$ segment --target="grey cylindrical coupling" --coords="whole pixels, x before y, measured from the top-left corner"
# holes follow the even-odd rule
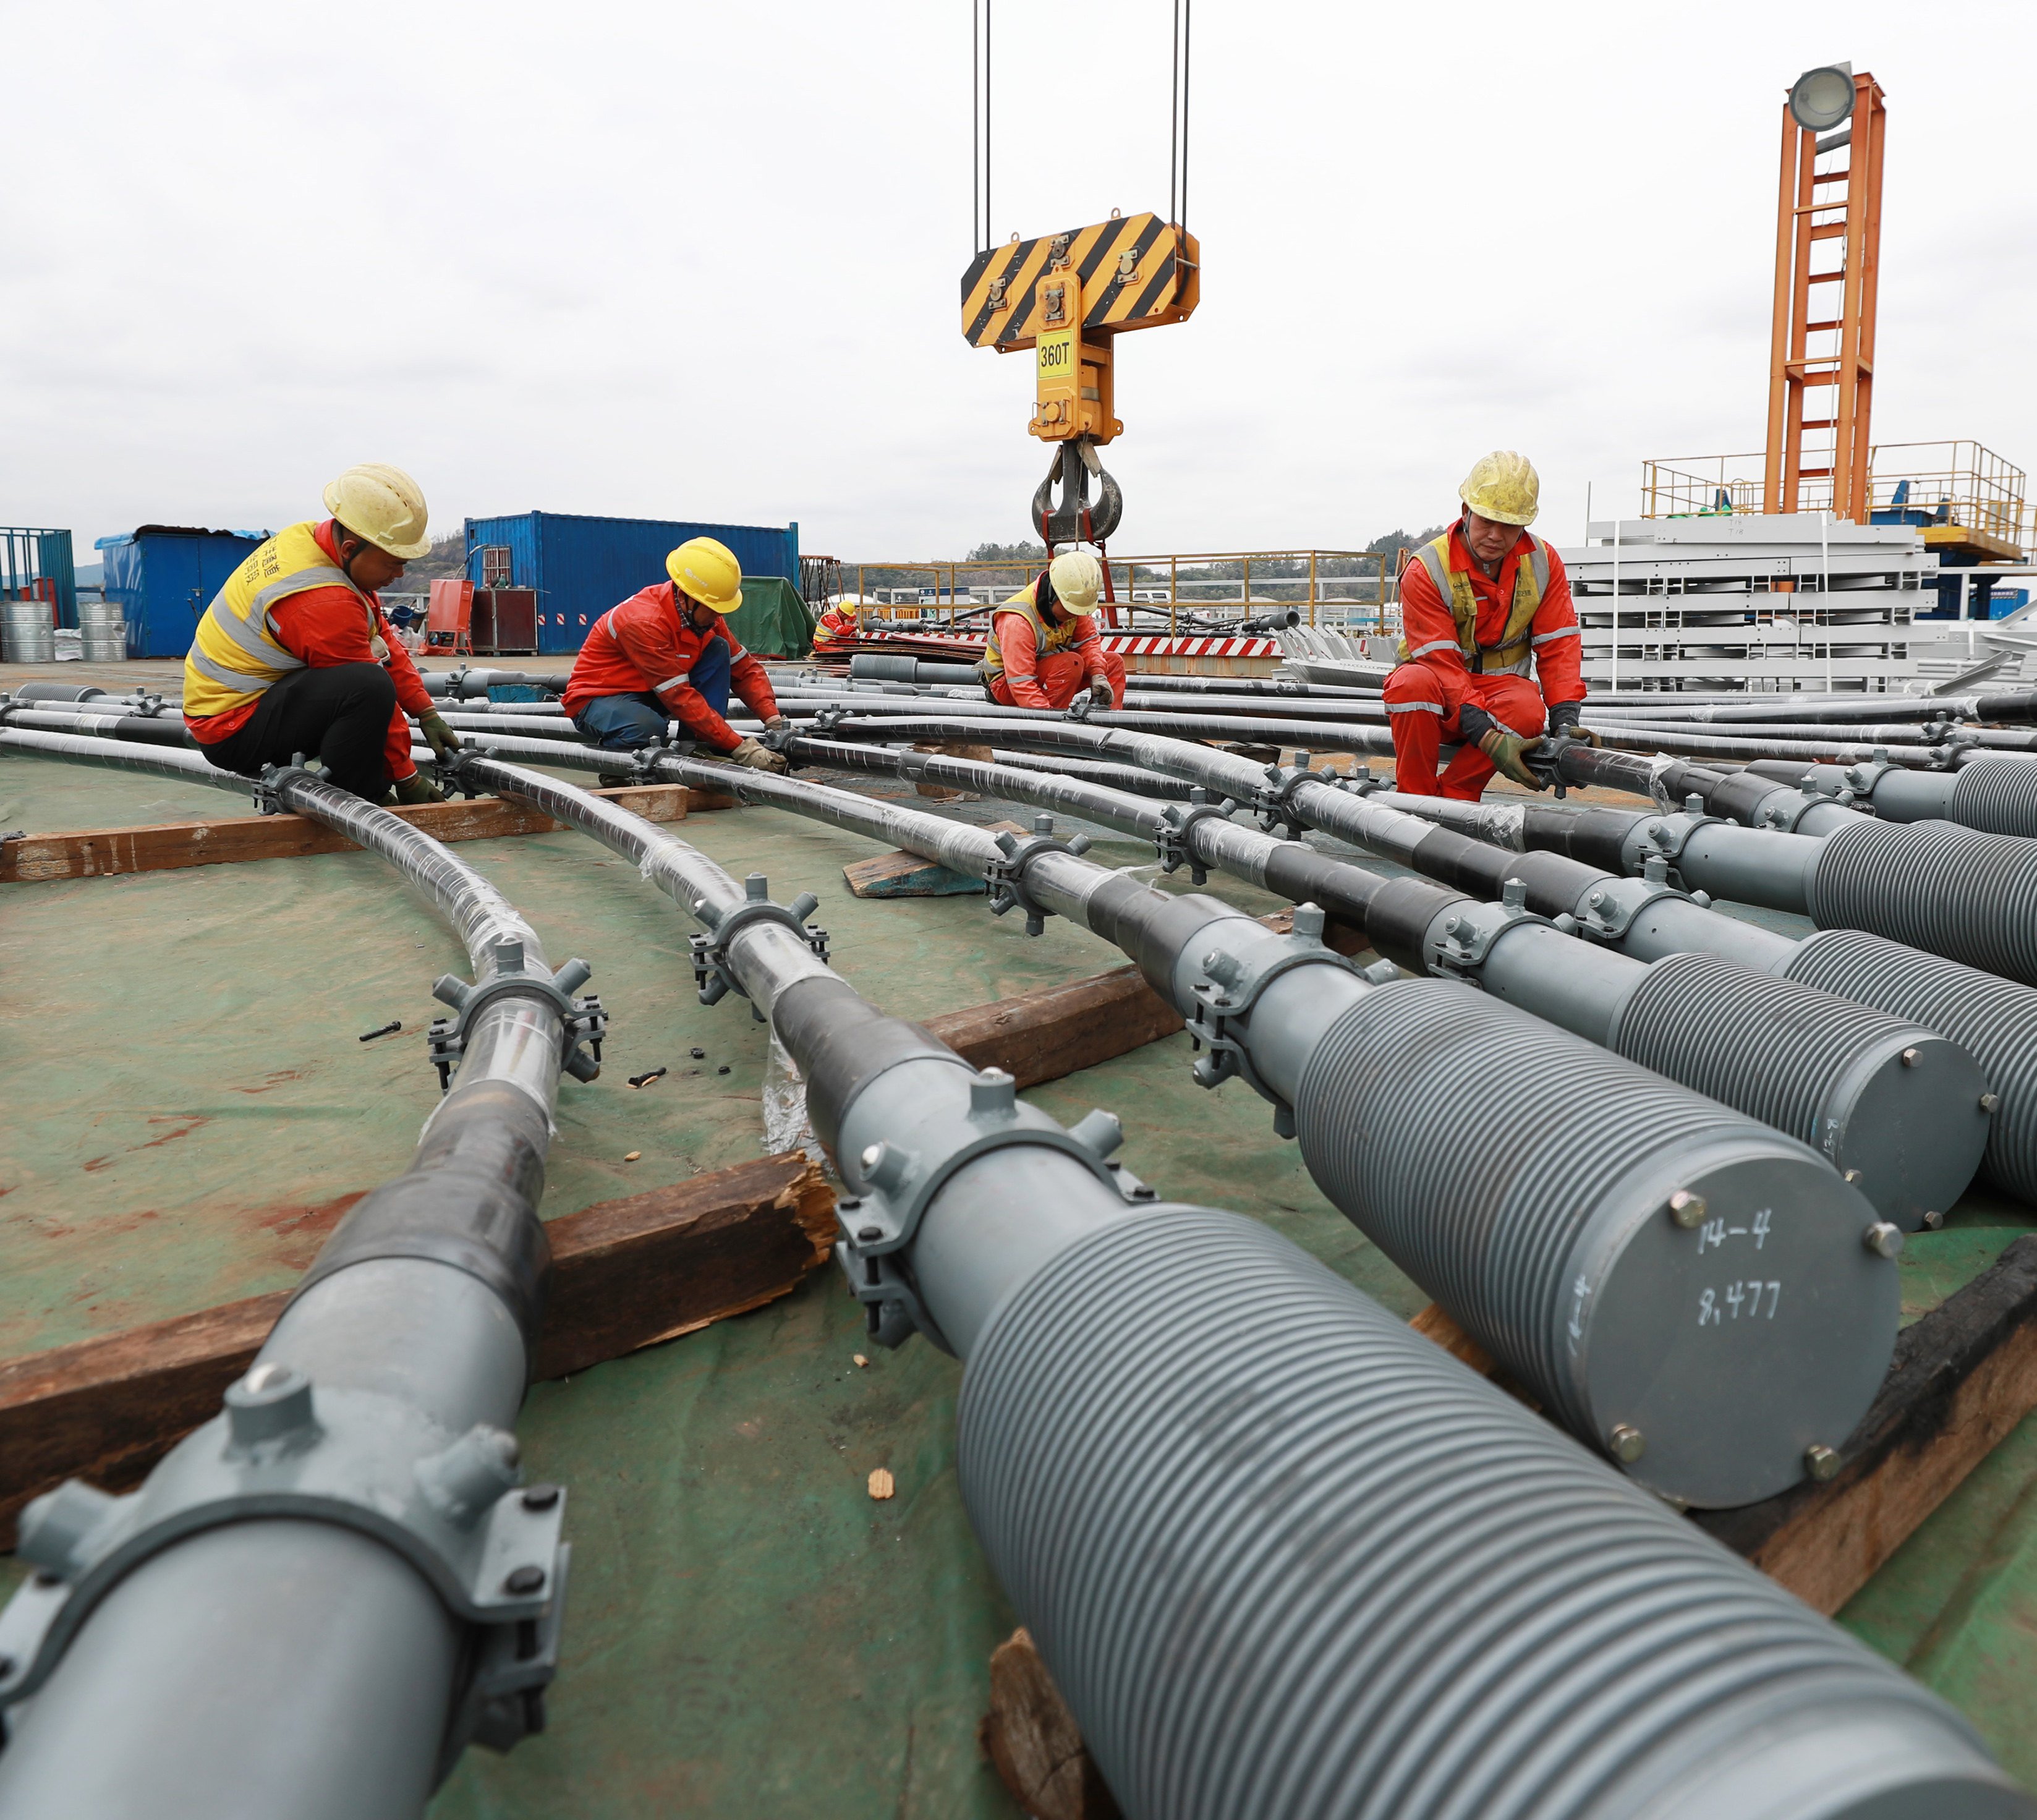
[[[1876,935],[1849,929],[1816,933],[1801,944],[1787,967],[1789,977],[1916,1021],[1952,1038],[1976,1059],[1994,1101],[1981,1172],[1995,1185],[2025,1201],[2037,1201],[2037,991]]]
[[[1933,1029],[1789,980],[1758,975],[1707,954],[1686,953],[1656,961],[1622,1012],[1612,1047],[1631,1059],[1751,1115],[1820,1150],[1868,1199],[1882,1218],[1912,1232],[1949,1209],[1974,1177],[1989,1138],[1990,1121],[1981,1101],[1989,1086],[1979,1065],[1965,1048]]]
[[[2028,984],[2037,984],[2037,845],[2025,839],[1982,833],[1941,821],[1895,825],[1859,816],[1829,836],[1811,882],[1808,910],[1820,927],[1865,930]]]
[[[1690,1820],[1728,1814],[1826,1820],[2006,1820],[2033,1809],[1944,1704],[1256,1222],[1204,1209],[1168,1208],[1120,1221],[1056,1257],[998,1311],[966,1373],[958,1411],[958,1479],[977,1535],[1048,1663],[1117,1801],[1136,1820]]]
[[[1714,1508],[1754,1502],[1801,1480],[1810,1446],[1839,1446],[1872,1401],[1892,1352],[1899,1307],[1896,1269],[1861,1243],[1873,1210],[1812,1150],[1747,1117],[1461,985],[1407,980],[1365,995],[1326,1033],[1301,1074],[1294,1102],[1301,1152],[1322,1191],[1576,1435],[1623,1458],[1631,1475],[1670,1497]]]

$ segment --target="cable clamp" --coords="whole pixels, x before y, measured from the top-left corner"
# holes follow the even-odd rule
[[[1845,786],[1855,799],[1870,799],[1882,777],[1898,768],[1891,762],[1887,748],[1874,747],[1869,761],[1857,762],[1846,768],[1843,774]],[[1950,752],[1941,747],[1942,757],[1934,753],[1934,762],[1942,769],[1952,761]],[[1970,738],[1963,743],[1978,743],[1977,739]]]
[[[853,711],[848,707],[841,704],[828,704],[821,708],[812,718],[811,727],[813,731],[823,734],[831,734],[843,719]]]
[[[251,785],[251,794],[257,814],[266,815],[293,813],[284,799],[287,790],[296,782],[316,780],[319,775],[307,768],[304,753],[295,753],[289,765],[266,765]]]
[[[1702,797],[1694,794],[1687,798],[1683,812],[1659,817],[1647,822],[1642,830],[1637,856],[1644,865],[1649,858],[1660,858],[1672,873],[1691,836],[1704,826],[1725,824],[1726,818],[1707,813]],[[1678,879],[1665,875],[1665,882],[1678,885]]]
[[[1227,821],[1238,806],[1234,799],[1226,797],[1219,803],[1210,802],[1207,791],[1199,787],[1190,789],[1189,805],[1170,804],[1161,811],[1162,826],[1152,837],[1162,873],[1170,875],[1185,864],[1189,867],[1192,883],[1199,887],[1207,883],[1207,870],[1194,854],[1192,831],[1198,822],[1214,817]]]
[[[561,1538],[566,1496],[556,1485],[522,1486],[516,1437],[485,1423],[455,1436],[414,1404],[379,1392],[315,1386],[304,1373],[279,1361],[263,1361],[226,1390],[223,1412],[176,1447],[138,1490],[116,1497],[73,1478],[29,1503],[21,1517],[18,1554],[36,1570],[0,1613],[0,1708],[30,1697],[46,1682],[93,1611],[123,1578],[154,1556],[191,1535],[254,1519],[294,1518],[349,1528],[389,1546],[420,1573],[455,1618],[478,1628],[467,1677],[452,1706],[437,1766],[441,1780],[470,1741],[501,1751],[544,1725],[543,1693],[556,1671],[570,1550]]]
[[[1326,915],[1318,905],[1303,902],[1293,911],[1291,935],[1281,937],[1247,919],[1238,931],[1249,937],[1240,950],[1223,946],[1212,947],[1196,961],[1199,976],[1189,987],[1193,1005],[1185,1024],[1196,1048],[1207,1051],[1192,1066],[1192,1076],[1199,1086],[1212,1089],[1234,1075],[1273,1105],[1275,1133],[1283,1138],[1294,1135],[1293,1108],[1258,1074],[1247,1046],[1233,1034],[1272,981],[1298,967],[1332,964],[1355,975],[1361,972],[1348,958],[1327,947],[1323,940]],[[1232,931],[1228,923],[1214,926],[1219,943]]]
[[[816,896],[803,892],[787,907],[770,900],[766,875],[752,872],[745,880],[746,901],[714,921],[709,931],[690,937],[693,969],[700,1003],[712,1006],[731,991],[746,999],[749,995],[728,963],[728,948],[734,937],[743,928],[765,922],[781,923],[798,936],[823,964],[830,959],[828,931],[805,920],[819,905]],[[764,1015],[752,1004],[753,1018],[762,1022]]]
[[[1122,1125],[1114,1115],[1096,1108],[1069,1129],[1016,1097],[1015,1079],[1002,1069],[989,1068],[972,1075],[966,1111],[947,1095],[929,1095],[901,1080],[898,1087],[906,1097],[883,1122],[898,1135],[866,1146],[843,1174],[855,1191],[837,1200],[836,1261],[865,1311],[867,1331],[879,1344],[895,1348],[916,1330],[943,1351],[954,1353],[920,1299],[905,1258],[928,1206],[957,1170],[989,1151],[1019,1146],[1053,1150],[1079,1161],[1130,1203],[1144,1204],[1155,1199],[1154,1190],[1106,1160],[1122,1143]]]
[[[1025,872],[1045,852],[1061,852],[1079,857],[1087,851],[1091,844],[1088,836],[1079,833],[1064,840],[1055,836],[1053,816],[1044,811],[1034,815],[1033,835],[1022,839],[1006,831],[996,836],[1001,857],[986,866],[984,876],[989,891],[988,907],[992,915],[1000,917],[1015,908],[1025,911],[1025,934],[1035,937],[1042,933],[1045,918],[1054,912],[1036,899],[1026,885]]]
[[[1613,880],[1591,889],[1577,919],[1577,933],[1588,939],[1613,944],[1623,938],[1635,919],[1647,905],[1661,897],[1687,897],[1668,882],[1668,862],[1657,854],[1644,859],[1642,878]]]
[[[497,941],[490,950],[493,965],[485,980],[473,984],[448,972],[433,984],[433,996],[455,1010],[455,1018],[435,1019],[427,1033],[429,1058],[438,1070],[442,1094],[449,1089],[451,1078],[477,1017],[486,1005],[507,995],[535,999],[550,1004],[559,1014],[562,1029],[561,1067],[578,1081],[590,1082],[599,1076],[602,1046],[610,1021],[599,996],[574,997],[574,994],[591,975],[591,965],[582,959],[571,958],[554,973],[528,962],[522,941],[513,938]]]
[[[1265,768],[1266,785],[1255,793],[1251,805],[1265,831],[1291,840],[1298,839],[1310,825],[1293,806],[1294,793],[1304,781],[1337,787],[1341,781],[1333,775],[1313,773],[1310,768],[1312,754],[1303,751],[1297,753],[1298,764],[1290,770],[1272,764]]]
[[[449,795],[455,791],[471,801],[487,792],[488,787],[472,776],[471,766],[489,755],[481,748],[464,744],[436,756],[433,766],[436,780]]]
[[[1434,971],[1476,986],[1481,984],[1479,976],[1495,943],[1513,928],[1522,923],[1548,924],[1551,920],[1525,908],[1526,887],[1520,879],[1508,879],[1502,885],[1502,897],[1498,903],[1467,903],[1456,906],[1443,921],[1442,935],[1424,943],[1424,955]]]

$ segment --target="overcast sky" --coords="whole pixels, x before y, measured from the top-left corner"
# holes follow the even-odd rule
[[[799,520],[804,548],[852,557],[945,554],[1020,535],[1047,451],[1027,436],[1030,365],[962,341],[957,283],[970,255],[969,0],[779,0],[777,5],[352,0],[349,5],[0,2],[8,102],[0,149],[0,522],[73,527],[79,546],[145,520],[272,527],[316,512],[320,483],[356,459],[395,461],[423,484],[440,535],[474,515],[531,509],[768,523]],[[2037,391],[2028,336],[2037,257],[2028,85],[2037,9],[2016,6],[1701,4],[1434,6],[1203,0],[1196,6],[1189,221],[1204,248],[1204,300],[1191,321],[1119,341],[1117,440],[1105,456],[1128,496],[1120,552],[1344,546],[1446,516],[1470,459],[1493,445],[1528,451],[1544,474],[1544,532],[1574,542],[1585,512],[1634,512],[1645,456],[1755,449],[1763,435],[1780,98],[1805,66],[1849,58],[1889,96],[1876,440],[1973,437],[2022,464],[2037,460]],[[1169,0],[996,0],[994,237],[1053,231],[1166,204]]]

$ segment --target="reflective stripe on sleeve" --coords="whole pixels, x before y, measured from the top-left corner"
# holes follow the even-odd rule
[[[1538,647],[1564,638],[1582,636],[1582,628],[1575,625],[1532,636],[1530,640],[1531,646]]]
[[[1461,648],[1454,639],[1434,641],[1410,651],[1409,660],[1413,661],[1429,653],[1446,651],[1456,651]]]
[[[690,670],[653,685],[653,693],[661,693],[664,690],[678,685],[687,684],[690,680]]]

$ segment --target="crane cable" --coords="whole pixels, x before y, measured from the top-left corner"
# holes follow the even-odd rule
[[[972,0],[972,255],[987,250],[994,232],[992,225],[992,0]],[[1171,43],[1169,221],[1185,233],[1188,184],[1189,96],[1192,0],[1173,0]]]

